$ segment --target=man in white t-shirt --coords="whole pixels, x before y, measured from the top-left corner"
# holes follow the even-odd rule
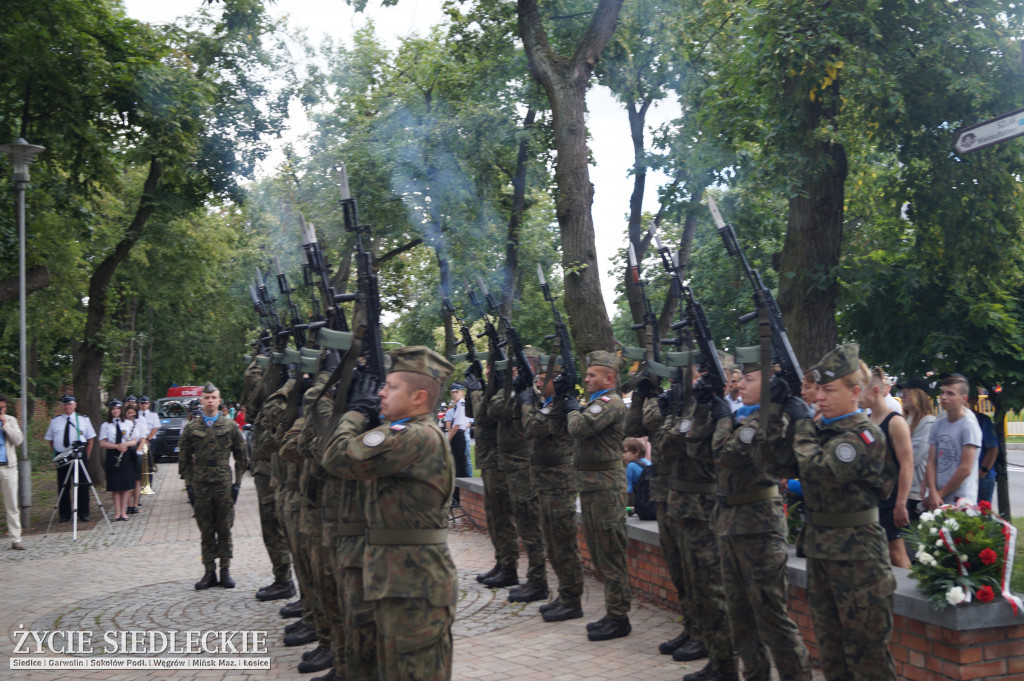
[[[954,503],[962,497],[974,505],[977,501],[978,477],[977,454],[982,441],[981,430],[975,417],[966,406],[968,398],[969,386],[967,379],[959,374],[953,374],[940,383],[940,405],[946,413],[934,422],[929,438],[929,455],[926,474],[927,498],[922,501],[927,510],[934,510],[944,503]]]

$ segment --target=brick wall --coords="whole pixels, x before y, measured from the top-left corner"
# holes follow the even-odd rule
[[[906,570],[896,569],[897,591],[894,597],[894,628],[891,645],[899,679],[910,681],[965,681],[976,679],[999,681],[1024,681],[1024,613],[1015,617],[1008,603],[977,604],[937,611],[916,589]],[[678,599],[660,549],[655,521],[628,520],[630,583],[633,590],[671,609],[676,609]],[[818,659],[818,649],[807,599],[805,561],[791,553],[789,564],[790,585],[788,606],[791,618],[798,625],[812,658]],[[481,480],[475,479],[458,479],[463,510],[482,527],[486,527]],[[578,538],[585,567],[590,572],[589,553],[580,526]]]

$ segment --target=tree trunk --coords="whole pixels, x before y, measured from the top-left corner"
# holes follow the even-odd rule
[[[102,422],[100,387],[103,361],[106,350],[101,334],[108,312],[106,296],[108,287],[118,268],[140,237],[156,206],[154,198],[162,173],[162,168],[159,161],[152,159],[137,211],[124,236],[111,253],[96,268],[90,278],[88,293],[87,319],[82,341],[74,355],[73,366],[73,380],[78,406],[78,412],[89,417],[96,426]],[[88,468],[96,485],[104,484],[106,479],[98,449],[94,444],[93,455],[89,458]]]
[[[646,184],[647,166],[645,156],[644,128],[647,112],[652,102],[649,98],[642,101],[639,106],[628,106],[627,110],[634,154],[634,182],[629,204],[628,236],[635,249],[638,261],[643,262],[650,239],[645,237],[642,227],[642,205]],[[632,277],[625,276],[625,292],[633,324],[643,323],[644,307],[640,287],[634,282]],[[638,344],[642,347],[646,342],[644,329],[637,329]],[[660,334],[664,334],[665,320],[662,319]],[[666,298],[666,304],[675,306],[673,302]]]
[[[556,152],[556,210],[561,233],[563,267],[565,274],[565,306],[577,350],[582,356],[593,350],[614,350],[614,340],[600,285],[594,230],[591,210],[594,190],[589,178],[585,120],[585,94],[597,59],[614,30],[623,0],[600,0],[585,34],[569,59],[556,54],[549,44],[536,0],[519,0],[517,9],[520,32],[531,69],[546,91],[552,111]]]
[[[825,119],[835,121],[839,98],[839,81],[828,87],[828,97],[820,96],[814,100],[805,99],[802,121],[793,142],[807,169],[789,202],[788,224],[779,266],[779,302],[790,340],[802,366],[809,366],[835,347],[838,338],[835,320],[835,301],[838,291],[837,271],[841,248],[847,161],[843,145],[817,140],[816,133]]]
[[[506,235],[506,261],[502,286],[502,314],[511,320],[516,285],[519,277],[518,254],[520,233],[526,208],[526,180],[529,157],[529,142],[526,135],[519,142],[516,164],[512,177],[513,194]],[[530,107],[523,120],[523,130],[528,131],[534,125],[536,114],[535,108]]]
[[[26,296],[49,285],[51,280],[49,270],[44,266],[35,266],[26,270]],[[18,299],[18,290],[19,284],[17,276],[0,281],[0,304],[12,302]]]

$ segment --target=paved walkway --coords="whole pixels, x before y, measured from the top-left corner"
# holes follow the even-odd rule
[[[70,532],[25,536],[28,551],[13,551],[0,543],[0,678],[53,680],[102,679],[113,681],[146,678],[243,680],[254,679],[303,678],[295,670],[301,654],[310,647],[286,648],[281,643],[285,622],[276,613],[283,601],[263,603],[254,599],[254,590],[270,581],[270,565],[261,541],[255,490],[251,476],[245,476],[236,514],[233,571],[238,587],[197,592],[192,585],[201,575],[198,531],[174,466],[163,465],[154,480],[155,495],[143,497],[142,511],[128,522],[112,523],[112,532],[102,520],[72,543]],[[603,679],[677,680],[705,663],[683,664],[657,654],[656,644],[679,633],[675,613],[634,600],[631,637],[597,644],[586,640],[585,623],[602,615],[602,585],[588,577],[584,597],[585,619],[556,624],[545,623],[537,613],[537,604],[509,604],[504,600],[507,590],[489,590],[478,585],[472,576],[489,568],[493,557],[487,535],[467,525],[456,525],[449,542],[459,572],[460,594],[455,627],[454,679],[491,681]],[[11,670],[9,661],[17,632],[21,630],[92,631],[98,648],[102,648],[102,631],[258,630],[266,632],[271,670]]]

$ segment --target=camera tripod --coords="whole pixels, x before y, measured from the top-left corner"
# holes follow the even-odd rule
[[[92,492],[104,520],[108,528],[113,534],[113,530],[100,498],[94,486],[86,468],[84,459],[77,456],[71,458],[67,465],[73,468],[66,474],[55,504],[44,536],[48,535],[50,529],[53,524],[53,520],[59,509],[61,498],[69,493],[72,507],[71,515],[72,525],[72,541],[77,541],[78,507],[78,487],[85,485],[89,487]]]

